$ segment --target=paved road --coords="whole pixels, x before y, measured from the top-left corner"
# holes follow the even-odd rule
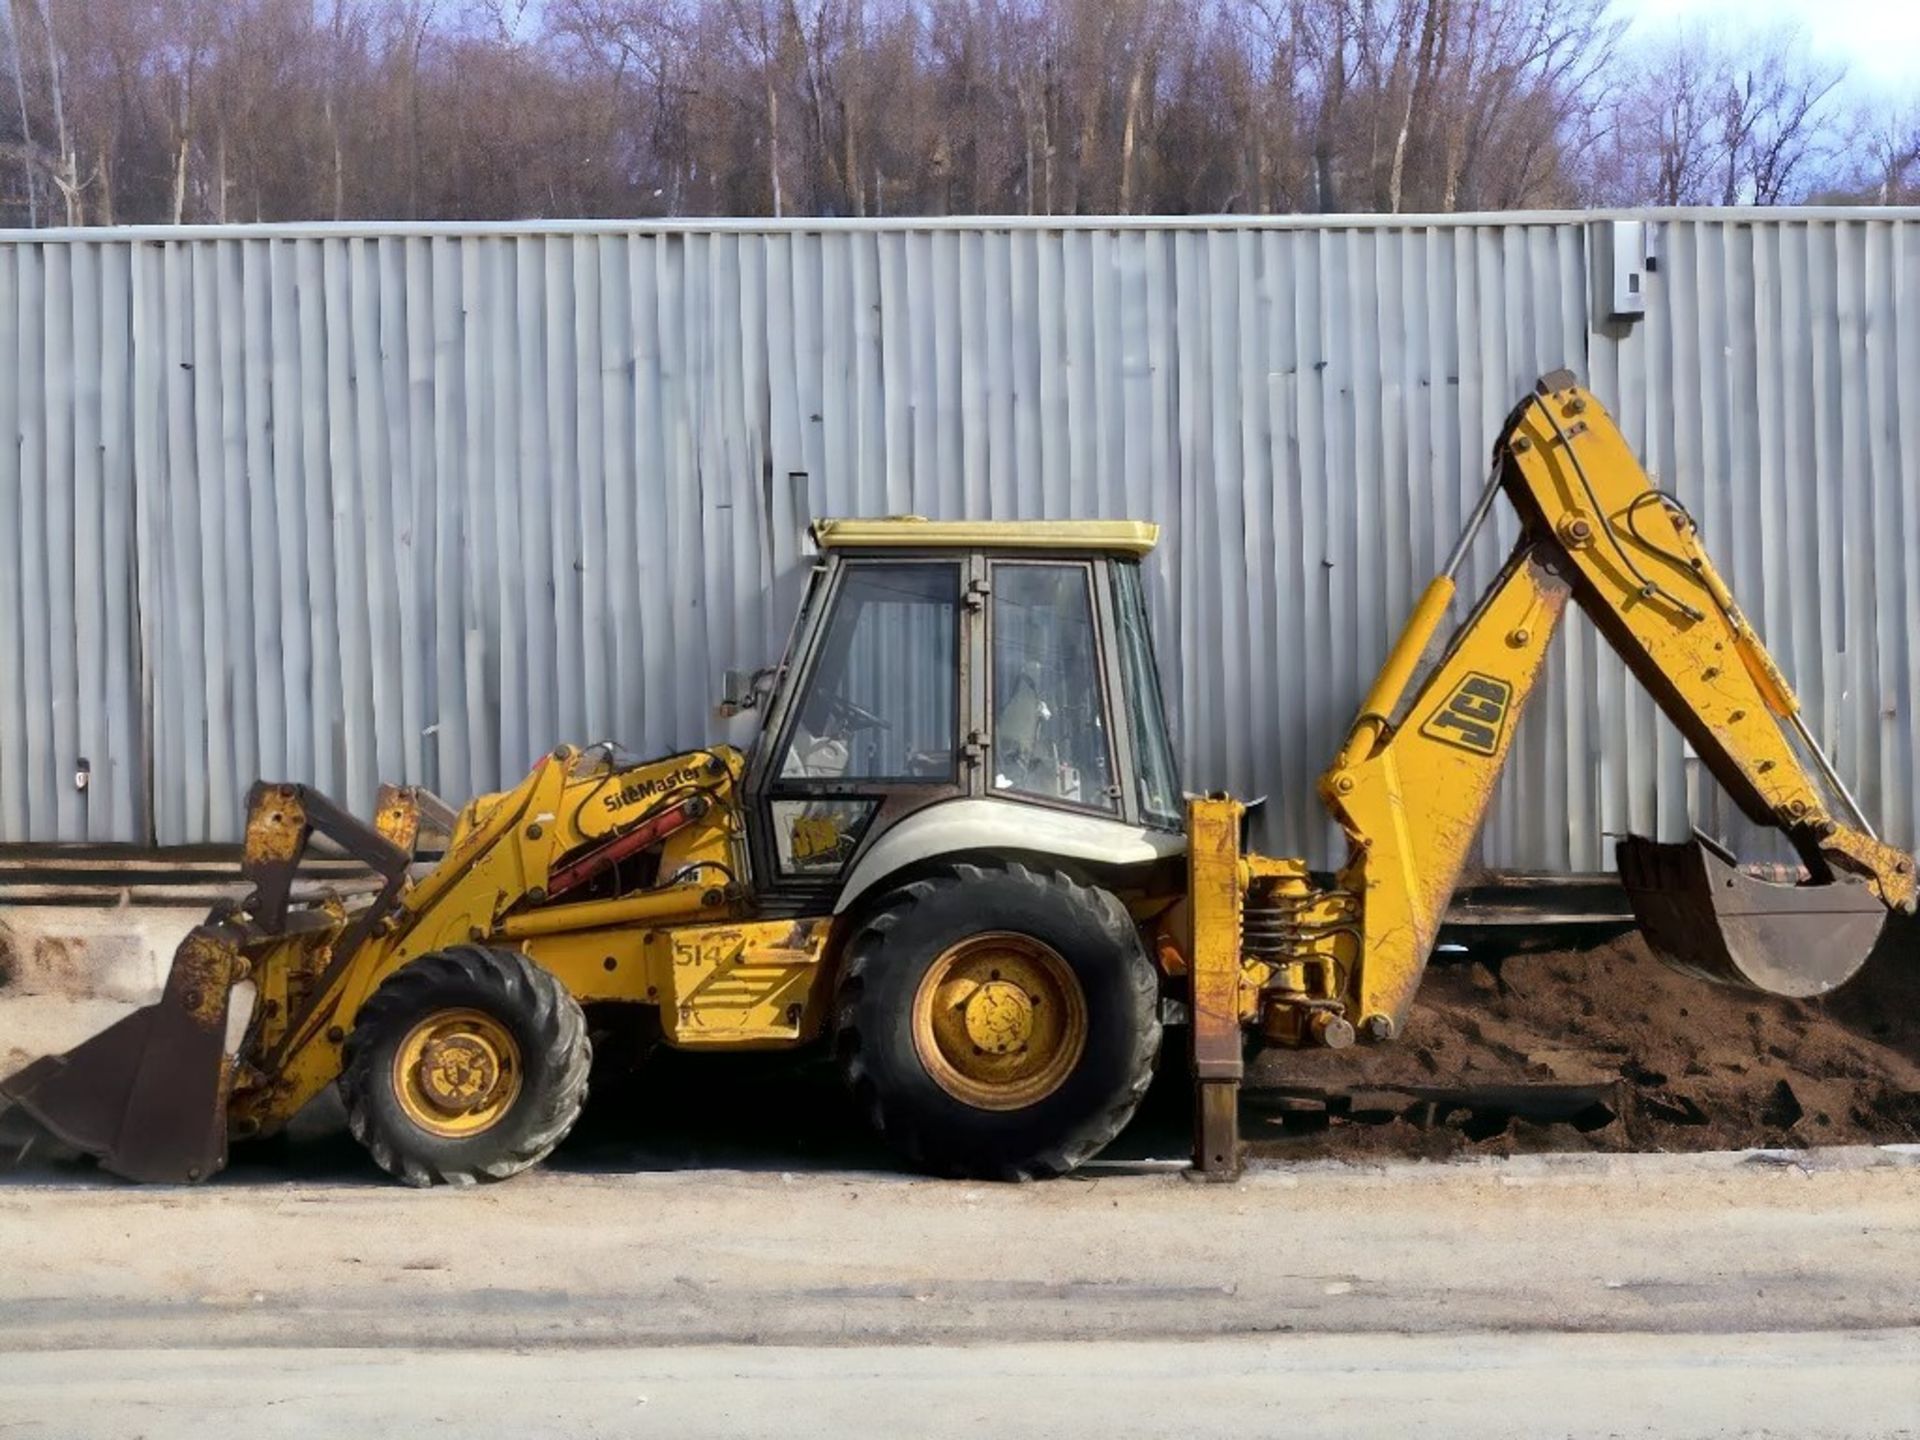
[[[476,1191],[416,1193],[380,1184],[237,1178],[193,1191],[25,1181],[0,1185],[0,1436],[251,1434],[438,1432],[462,1420],[508,1435],[1093,1434],[1735,1434],[1920,1436],[1920,1159],[1883,1151],[1838,1151],[1790,1162],[1738,1157],[1576,1156],[1369,1170],[1327,1165],[1257,1172],[1235,1187],[1198,1186],[1174,1175],[1116,1173],[1029,1187],[969,1186],[845,1172],[544,1173]]]
[[[389,1350],[64,1352],[9,1358],[0,1435],[107,1435],[189,1440],[242,1432],[252,1439],[437,1434],[461,1424],[465,1434],[579,1440],[583,1437],[963,1437],[1045,1435],[1051,1440],[1119,1440],[1203,1435],[1471,1437],[1775,1435],[1802,1439],[1920,1433],[1914,1393],[1920,1349],[1911,1330],[1805,1335],[1328,1336],[934,1347],[711,1347],[498,1353]]]

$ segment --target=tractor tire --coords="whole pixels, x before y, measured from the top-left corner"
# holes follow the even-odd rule
[[[559,980],[520,953],[461,945],[420,957],[389,976],[362,1006],[345,1044],[341,1087],[352,1132],[381,1167],[412,1186],[462,1185],[506,1179],[544,1159],[574,1126],[586,1099],[591,1053],[583,1010]]]
[[[1062,1175],[1102,1150],[1130,1120],[1150,1082],[1161,1039],[1157,975],[1127,910],[1113,894],[1056,874],[1011,863],[994,866],[959,864],[911,881],[883,897],[854,932],[835,994],[835,1047],[844,1078],[871,1124],[913,1164],[936,1174],[1011,1181]]]

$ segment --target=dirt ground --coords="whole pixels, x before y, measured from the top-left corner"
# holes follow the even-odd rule
[[[1430,967],[1403,1039],[1336,1051],[1256,1051],[1242,1098],[1242,1127],[1252,1160],[1439,1158],[1549,1151],[1699,1151],[1920,1141],[1920,933],[1897,933],[1854,982],[1820,1002],[1794,1002],[1710,985],[1666,968],[1632,935],[1588,950],[1516,955],[1478,946],[1467,960]],[[896,1162],[855,1113],[825,1056],[704,1056],[660,1052],[636,1074],[598,1074],[589,1111],[556,1162],[611,1169],[717,1165],[889,1168]],[[0,1074],[35,1054],[66,1049],[124,1012],[124,1005],[27,996],[10,1001],[0,1024]],[[1191,1142],[1184,1031],[1171,1031],[1158,1080],[1138,1118],[1106,1154],[1118,1163],[1183,1156]],[[297,1126],[296,1143],[241,1148],[235,1164],[307,1176],[359,1173],[368,1167],[330,1096]]]
[[[1394,1044],[1336,1052],[1265,1051],[1253,1065],[1247,1132],[1255,1155],[1266,1157],[1425,1155],[1553,1150],[1700,1150],[1920,1141],[1920,938],[1910,927],[1889,937],[1857,979],[1821,1001],[1797,1002],[1720,987],[1677,973],[1653,958],[1635,934],[1587,951],[1498,956],[1430,968],[1403,1039]],[[1526,1089],[1499,1103],[1503,1085]],[[1470,1106],[1451,1090],[1482,1097]]]

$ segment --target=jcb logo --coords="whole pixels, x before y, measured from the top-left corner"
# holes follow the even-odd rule
[[[1488,757],[1497,752],[1512,692],[1511,684],[1481,673],[1470,673],[1459,684],[1441,707],[1434,712],[1421,728],[1422,734]]]

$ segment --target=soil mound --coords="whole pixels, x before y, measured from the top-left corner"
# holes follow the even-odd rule
[[[1249,1086],[1262,1088],[1245,1127],[1255,1153],[1272,1157],[1454,1154],[1464,1150],[1690,1150],[1920,1141],[1920,926],[1893,929],[1856,980],[1818,1001],[1794,1001],[1725,988],[1680,974],[1653,958],[1636,934],[1581,952],[1476,955],[1466,963],[1431,967],[1402,1039],[1392,1044],[1332,1052],[1267,1050],[1251,1067]]]

